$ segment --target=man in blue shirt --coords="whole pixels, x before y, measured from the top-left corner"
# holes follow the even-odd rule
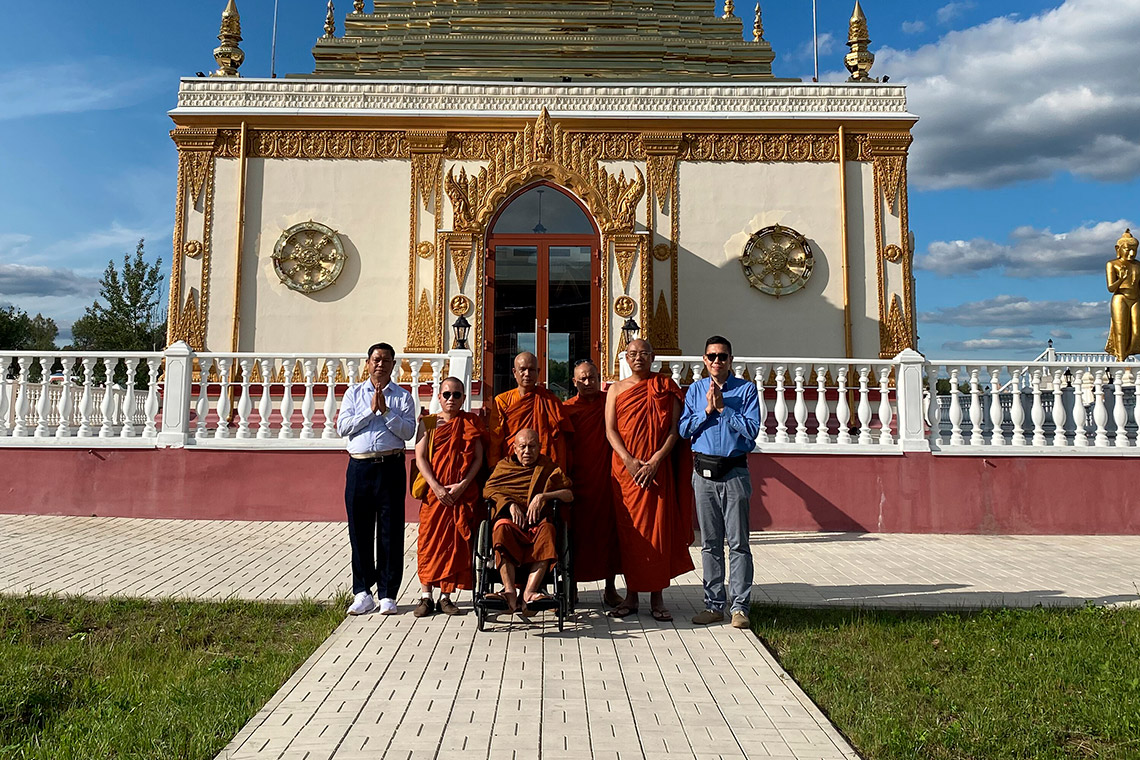
[[[730,342],[723,336],[715,335],[707,339],[703,359],[709,377],[698,379],[689,386],[679,426],[681,436],[691,439],[694,458],[693,486],[702,539],[703,580],[705,610],[692,618],[693,624],[706,625],[723,621],[726,603],[724,542],[726,538],[730,549],[732,575],[729,580],[732,625],[737,628],[749,628],[748,614],[753,573],[753,563],[749,542],[749,504],[752,488],[747,467],[747,454],[753,450],[760,426],[758,396],[755,384],[731,375],[732,351]]]
[[[393,347],[385,342],[369,347],[366,363],[369,379],[350,387],[344,397],[336,422],[337,432],[347,440],[347,450],[350,456],[346,476],[345,498],[351,550],[354,600],[348,609],[350,615],[368,614],[379,608],[380,614],[395,614],[403,567],[404,495],[406,489],[405,442],[413,437],[416,427],[416,407],[410,393],[391,380],[396,358]],[[375,582],[379,606],[370,589]]]

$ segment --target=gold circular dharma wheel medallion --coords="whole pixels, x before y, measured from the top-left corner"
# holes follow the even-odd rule
[[[745,246],[741,259],[744,274],[752,286],[764,293],[778,297],[800,290],[805,286],[813,271],[814,259],[810,245],[803,235],[790,228],[778,224],[763,229],[753,234]]]
[[[628,296],[620,296],[615,302],[614,308],[616,313],[619,317],[626,318],[632,316],[636,309],[636,305],[633,299]]]
[[[455,316],[465,316],[470,313],[472,304],[470,299],[463,295],[456,295],[450,300],[449,304],[451,313]]]
[[[310,220],[293,226],[283,232],[276,245],[272,256],[275,272],[283,283],[292,290],[304,293],[311,293],[328,287],[339,277],[347,257],[337,232],[324,225]]]

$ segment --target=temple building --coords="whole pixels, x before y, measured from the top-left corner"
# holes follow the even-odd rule
[[[405,352],[444,353],[455,347],[455,322],[471,325],[468,340],[482,397],[509,386],[509,360],[519,350],[534,350],[548,385],[561,391],[573,362],[590,356],[612,380],[626,336],[639,332],[662,354],[699,354],[709,333],[728,335],[738,356],[891,357],[916,343],[912,254],[907,211],[907,155],[916,116],[908,112],[904,88],[873,80],[866,20],[857,2],[850,24],[849,82],[816,84],[774,78],[759,5],[742,21],[730,1],[721,17],[710,0],[526,2],[520,0],[362,1],[339,19],[331,1],[310,74],[264,79],[243,78],[239,11],[232,0],[224,11],[212,76],[182,79],[172,116],[179,159],[168,338],[200,350],[292,353],[353,352],[384,339]]]

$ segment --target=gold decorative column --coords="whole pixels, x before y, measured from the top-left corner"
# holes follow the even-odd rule
[[[649,179],[647,210],[647,225],[650,234],[649,255],[644,256],[641,300],[643,319],[642,323],[643,331],[659,354],[679,354],[679,325],[678,266],[680,223],[680,201],[679,160],[683,144],[683,135],[679,133],[654,132],[642,134],[642,144],[645,152]],[[658,234],[657,215],[667,213],[669,221],[668,237]]]
[[[431,130],[411,130],[406,133],[411,160],[410,204],[409,303],[408,332],[405,350],[409,352],[440,352],[445,350],[443,338],[445,265],[444,257],[439,250],[439,232],[441,228],[443,165],[443,153],[447,138],[447,131]],[[431,225],[427,231],[422,228],[420,213],[421,204],[424,212],[431,213]]]
[[[170,133],[179,151],[176,209],[173,237],[171,278],[167,338],[168,344],[183,339],[195,350],[204,350],[209,308],[215,165],[215,155],[218,133],[215,129],[178,128]]]
[[[870,133],[867,138],[873,162],[874,182],[874,212],[877,286],[880,334],[880,358],[891,358],[906,348],[917,348],[913,278],[913,253],[911,249],[908,212],[907,157],[912,138],[909,133]],[[888,217],[897,220],[897,233],[886,225]]]

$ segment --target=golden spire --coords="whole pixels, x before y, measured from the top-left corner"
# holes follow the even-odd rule
[[[868,76],[876,57],[869,50],[870,41],[866,18],[860,4],[857,0],[849,26],[849,39],[847,43],[851,50],[845,57],[845,64],[851,75],[848,81],[853,82],[866,82],[877,81]]]
[[[220,32],[217,38],[222,44],[212,52],[219,68],[210,76],[221,77],[239,77],[238,69],[244,61],[244,52],[240,49],[239,44],[242,40],[239,13],[234,0],[229,0],[222,16]]]
[[[354,0],[354,13],[359,14],[364,14],[364,0]]]
[[[724,6],[724,10],[722,18],[727,20],[734,16],[734,0],[725,0]]]
[[[327,12],[324,26],[325,38],[328,39],[335,37],[336,29],[333,0],[329,0],[327,6]]]
[[[759,0],[758,0],[755,7],[755,11],[753,33],[753,42],[759,42],[763,41],[763,32],[764,32],[762,20],[761,7]]]

